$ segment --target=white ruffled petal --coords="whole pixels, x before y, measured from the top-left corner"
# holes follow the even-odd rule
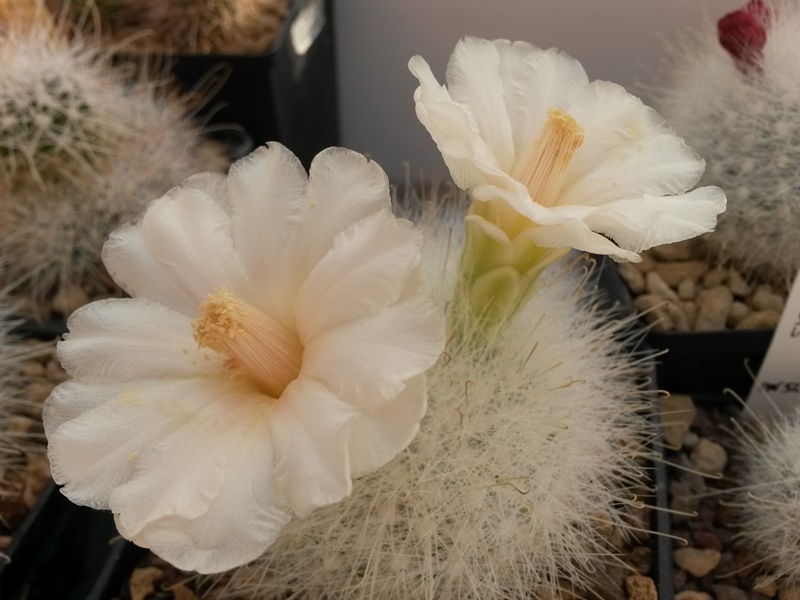
[[[260,556],[272,543],[282,528],[291,519],[291,512],[285,508],[272,480],[274,460],[268,425],[258,414],[253,414],[249,423],[243,423],[238,432],[240,437],[233,444],[228,465],[225,469],[223,483],[206,512],[193,519],[175,516],[168,516],[146,524],[137,535],[130,535],[117,516],[118,527],[123,535],[137,544],[148,548],[180,569],[211,573],[220,572],[246,563]],[[249,410],[241,416],[247,417]]]
[[[301,377],[290,385],[276,404],[269,420],[275,452],[275,480],[279,490],[293,511],[300,517],[306,516],[315,508],[337,502],[350,494],[352,485],[347,446],[350,433],[349,423],[361,412],[339,399],[323,385],[309,378]]]
[[[585,176],[566,182],[557,204],[581,204],[589,206],[600,206],[620,199],[648,195],[656,196],[682,193],[693,186],[702,174],[705,164],[682,140],[671,135],[653,136],[608,150],[605,161],[596,164]]]
[[[479,186],[472,191],[474,200],[482,202],[491,202],[497,200],[503,200],[518,213],[534,223],[542,225],[556,225],[563,224],[565,219],[551,208],[545,207],[531,200],[527,190],[516,181],[508,188],[486,185]]]
[[[186,289],[198,305],[211,293],[222,286],[240,293],[248,289],[238,252],[234,249],[230,226],[230,218],[218,203],[203,193],[191,188],[178,188],[160,201],[150,205],[142,220],[142,234],[149,251],[172,280],[172,285]],[[187,316],[195,318],[196,309]],[[147,298],[147,294],[136,294]]]
[[[258,427],[265,433],[270,405],[262,395],[245,384],[236,385],[231,381],[197,380],[184,393],[196,398],[213,394],[213,399],[194,401],[177,407],[180,420],[172,419],[172,427],[163,435],[138,451],[134,462],[135,468],[130,478],[111,493],[109,506],[128,535],[136,537],[150,524],[164,518],[175,517],[191,520],[206,514],[228,478],[227,471],[234,466],[235,450],[252,426]],[[149,406],[151,413],[159,417],[158,406]],[[176,403],[172,398],[162,397],[161,402]],[[259,451],[264,444],[259,444],[252,450]]]
[[[588,82],[588,78],[582,66],[577,60],[554,48],[543,50],[524,42],[510,42],[506,40],[495,40],[494,44],[499,52],[501,81],[505,91],[505,102],[508,112],[514,140],[514,153],[517,158],[526,151],[538,134],[547,117],[548,109],[568,107],[575,96]]]
[[[409,445],[419,431],[420,422],[427,408],[425,377],[421,375],[410,380],[400,394],[391,401],[371,412],[357,417],[352,421],[350,442],[348,447],[352,477],[356,478],[374,471],[383,466]]]
[[[102,250],[102,259],[113,279],[121,288],[134,297],[141,296],[162,304],[184,315],[189,315],[197,311],[198,304],[189,289],[174,284],[171,277],[154,258],[144,240],[140,224],[129,224],[111,233]]]
[[[303,279],[330,249],[334,240],[341,232],[365,218],[383,210],[391,210],[391,204],[388,179],[381,166],[361,154],[344,148],[328,148],[317,155],[311,163],[307,193],[308,201],[302,214],[302,223],[298,232],[300,249],[300,255],[295,272],[298,278]]]
[[[299,160],[281,144],[273,142],[265,147],[261,147],[232,165],[228,177],[228,193],[233,215],[231,224],[236,247],[253,288],[253,294],[244,299],[287,326],[291,326],[291,300],[300,280],[296,272],[297,260],[297,234],[306,200],[307,176]]]
[[[46,437],[50,440],[54,431],[63,424],[74,419],[120,395],[132,386],[127,382],[87,383],[73,379],[62,383],[55,387],[43,407],[43,423]]]
[[[180,380],[146,380],[120,385],[74,383],[68,382],[55,389],[45,408],[45,419],[48,432],[48,454],[54,481],[64,485],[62,492],[75,503],[96,508],[107,508],[112,491],[133,477],[138,459],[144,452],[194,419],[196,415],[231,387],[231,381],[206,378]],[[88,409],[74,417],[69,414],[73,404]]]
[[[534,227],[525,235],[530,235],[534,242],[541,247],[559,248],[570,247],[583,251],[603,255],[607,255],[619,261],[638,262],[642,260],[637,253],[621,248],[605,237],[592,231],[582,220],[574,219],[555,225]]]
[[[94,302],[79,309],[71,315],[68,324],[69,332],[58,345],[58,353],[62,366],[70,376],[89,382],[124,382],[138,379],[158,377],[226,376],[223,357],[215,352],[199,349],[192,336],[191,319],[167,307],[143,298],[129,299],[111,299]]]
[[[620,146],[629,146],[650,136],[659,136],[673,133],[654,110],[644,105],[639,98],[628,93],[622,86],[607,81],[593,81],[576,92],[568,110],[569,114],[576,119],[584,133],[583,142],[573,158],[570,167],[570,173],[573,178],[580,178],[600,163],[608,158],[608,154]]]
[[[166,196],[150,205],[140,223],[126,228],[111,235],[103,250],[104,262],[117,283],[133,296],[149,298],[193,318],[199,305],[207,295],[222,286],[242,292],[247,289],[246,280],[231,238],[228,216],[219,204],[204,193],[192,188],[175,188]]]
[[[514,166],[514,147],[511,126],[504,96],[504,83],[500,75],[500,59],[498,50],[492,42],[472,37],[459,40],[448,63],[446,75],[447,89],[453,101],[464,107],[477,128],[480,135],[490,149],[499,168],[504,171],[509,171]]]
[[[375,314],[398,300],[406,282],[418,268],[421,234],[413,228],[410,222],[395,218],[389,211],[381,211],[342,232],[336,239],[331,250],[317,265],[303,284],[297,296],[295,310],[298,336],[305,345],[315,337],[344,323]]]
[[[418,56],[413,56],[409,62],[409,69],[421,84],[414,93],[416,115],[426,128],[439,149],[454,181],[461,188],[468,189],[485,182],[488,177],[506,177],[491,148],[480,136],[477,125],[464,108],[452,100],[448,91],[438,84],[425,60]]]
[[[371,410],[397,395],[404,387],[406,380],[426,370],[434,364],[442,352],[445,341],[444,320],[442,314],[432,303],[418,296],[403,303],[389,307],[374,316],[351,322],[313,338],[305,348],[302,375],[322,382],[340,399],[366,411]]]
[[[571,113],[581,125],[585,135],[583,143],[574,156],[558,204],[581,204],[597,206],[608,201],[645,195],[662,195],[682,193],[696,184],[704,171],[704,161],[665,125],[660,116],[618,85],[597,80],[585,88],[575,102]]]
[[[227,177],[220,173],[205,172],[190,176],[182,182],[181,187],[197,190],[202,192],[215,201],[227,214],[231,214],[231,209],[228,196],[227,181]]]
[[[710,231],[715,227],[718,215],[725,210],[726,198],[722,190],[715,187],[703,187],[682,195],[660,197],[646,196],[637,199],[621,200],[609,203],[586,215],[583,220],[593,230],[611,237],[618,245],[634,252],[640,252],[651,247],[691,238]]]

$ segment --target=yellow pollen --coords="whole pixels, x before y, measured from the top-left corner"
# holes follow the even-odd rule
[[[192,324],[194,337],[200,348],[206,347],[220,352],[224,352],[222,340],[233,340],[237,332],[243,334],[244,330],[239,322],[241,318],[241,311],[237,304],[237,300],[224,286],[208,296],[206,300],[200,304],[198,317]]]
[[[226,357],[225,366],[232,375],[246,375],[256,381],[263,392],[274,398],[279,398],[285,389],[298,376],[302,362],[302,344],[295,334],[261,311],[241,300],[223,287],[210,294],[206,300],[200,304],[197,317],[192,324],[194,338],[200,348],[210,348]]]
[[[532,199],[543,206],[553,206],[556,202],[574,153],[581,145],[584,139],[583,130],[574,118],[561,108],[548,110],[548,117],[539,134],[528,149],[522,154],[512,173],[512,177],[526,185]]]

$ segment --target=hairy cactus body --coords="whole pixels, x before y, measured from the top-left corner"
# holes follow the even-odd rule
[[[755,279],[787,285],[800,267],[800,119],[800,62],[797,51],[797,36],[800,31],[800,2],[775,2],[769,7],[753,1],[748,9],[762,19],[765,39],[761,48],[745,48],[727,43],[728,49],[722,47],[727,38],[710,24],[676,50],[668,83],[659,93],[658,108],[667,120],[707,162],[703,185],[718,185],[725,190],[728,200],[727,210],[719,218],[716,231],[705,239],[715,259],[733,264]]]
[[[582,297],[578,273],[552,267],[551,276],[501,336],[493,337],[479,350],[473,343],[451,339],[440,362],[428,373],[429,409],[416,439],[406,451],[376,473],[356,480],[351,497],[290,523],[264,557],[232,574],[222,595],[234,598],[342,598],[429,599],[468,598],[554,598],[562,590],[609,586],[602,582],[603,563],[614,562],[614,552],[604,535],[615,528],[626,531],[625,513],[641,482],[633,456],[639,453],[649,425],[637,411],[644,406],[634,380],[642,365],[623,353],[613,334],[621,324],[598,325],[592,295]],[[464,220],[459,214],[460,225],[449,227],[440,216],[427,227],[423,253],[423,283],[440,304],[456,311],[452,299]],[[470,314],[450,314],[451,322],[475,322]]]

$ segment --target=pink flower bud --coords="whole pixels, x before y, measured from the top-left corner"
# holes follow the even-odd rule
[[[771,9],[760,0],[751,0],[744,8],[727,14],[718,21],[718,38],[721,45],[734,59],[738,68],[743,72],[748,73],[752,67],[760,71],[761,65],[762,51],[767,38],[767,28],[771,15]]]

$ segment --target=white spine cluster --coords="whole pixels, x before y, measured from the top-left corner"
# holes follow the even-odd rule
[[[760,422],[747,427],[740,427],[739,478],[736,497],[733,503],[738,519],[739,537],[745,547],[751,549],[756,557],[764,562],[765,569],[770,576],[790,584],[800,583],[800,489],[800,414],[796,413],[791,417],[779,417],[770,425]]]
[[[257,562],[232,574],[222,595],[237,598],[405,598],[428,599],[471,598],[551,598],[563,589],[590,589],[597,570],[616,559],[605,536],[612,527],[631,533],[624,514],[642,487],[640,458],[651,429],[641,413],[646,403],[635,379],[642,374],[643,361],[629,354],[615,337],[624,327],[595,311],[596,294],[582,289],[581,268],[552,273],[502,334],[486,339],[481,348],[453,336],[438,364],[428,373],[429,411],[413,444],[395,460],[372,475],[355,481],[352,495],[340,503],[313,512],[309,517],[290,523],[270,550]],[[460,226],[448,226],[440,213],[427,223],[423,259],[424,287],[442,306],[450,307],[463,233],[463,215],[459,215]],[[449,314],[451,323],[461,323],[468,315]]]
[[[709,249],[717,260],[735,264],[751,277],[787,285],[800,267],[800,118],[800,56],[797,51],[797,35],[800,30],[800,3],[793,1],[771,3],[772,16],[759,66],[744,70],[737,67],[733,58],[719,44],[714,26],[709,24],[674,51],[671,73],[665,86],[657,90],[656,105],[667,121],[707,162],[702,184],[721,186],[728,197],[727,210],[720,215],[716,231],[707,237]]]

